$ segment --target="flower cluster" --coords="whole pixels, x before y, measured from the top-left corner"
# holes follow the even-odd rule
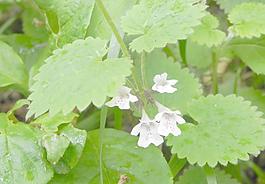
[[[155,103],[158,108],[158,113],[154,119],[150,119],[144,110],[142,112],[142,116],[139,123],[132,129],[131,134],[135,136],[139,135],[138,146],[146,148],[151,144],[158,146],[164,142],[163,136],[167,136],[170,134],[177,136],[181,134],[181,130],[177,126],[177,124],[182,124],[186,122],[181,116],[180,111],[173,111],[157,102]],[[130,93],[131,89],[123,86],[118,92],[118,95],[110,101],[106,103],[107,106],[112,107],[117,106],[121,109],[130,109],[130,102],[134,102],[138,101],[138,98]],[[156,75],[153,80],[154,84],[151,89],[160,93],[173,93],[178,90],[173,86],[179,81],[175,80],[167,80],[167,73],[162,73],[164,74]]]

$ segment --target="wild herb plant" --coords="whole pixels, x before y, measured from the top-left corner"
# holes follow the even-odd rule
[[[18,1],[2,0],[0,4],[0,18],[2,22],[0,29],[0,89],[5,90],[11,89],[21,93],[24,98],[20,100],[6,113],[0,113],[0,184],[130,184],[226,184],[251,183],[245,172],[246,168],[252,169],[257,176],[256,182],[265,184],[265,174],[261,167],[252,160],[265,149],[265,126],[264,122],[265,102],[264,92],[265,72],[265,0],[218,0],[214,1],[194,0],[41,0],[22,0]],[[17,119],[16,110],[27,107],[26,122]]]

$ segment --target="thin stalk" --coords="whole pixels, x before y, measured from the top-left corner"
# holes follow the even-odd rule
[[[100,0],[96,0],[96,2],[98,6],[104,17],[109,25],[117,40],[121,47],[123,53],[126,57],[130,57],[130,54],[121,36],[110,15],[106,9],[102,1]]]
[[[182,169],[183,169],[187,162],[186,159],[179,159],[176,154],[174,156],[173,154],[169,162],[169,166],[173,175],[174,179],[178,174]]]
[[[122,128],[122,111],[120,109],[116,108],[114,110],[114,122],[115,124],[114,125],[115,129],[121,130]]]
[[[261,183],[265,183],[265,174],[263,170],[255,163],[252,161],[247,163],[250,168],[255,172],[259,179],[260,181],[261,179]]]
[[[212,54],[212,90],[213,94],[217,94],[218,92],[218,79],[217,66],[218,62],[217,64],[217,56],[215,51],[213,49]]]
[[[207,183],[210,184],[217,184],[217,181],[214,169],[209,167],[207,164],[204,168],[205,173],[207,178]]]
[[[188,66],[186,58],[186,45],[187,41],[185,40],[179,40],[178,44],[179,42],[179,47],[180,53],[182,60],[184,66],[187,67],[188,67]]]
[[[6,20],[0,28],[0,34],[4,33],[4,31],[14,23],[17,18],[16,16],[14,17],[10,17],[7,21]]]
[[[167,55],[168,57],[172,57],[175,62],[177,61],[177,58],[174,53],[171,49],[171,48],[167,46],[163,48],[163,50]]]
[[[103,163],[102,159],[103,155],[103,143],[104,131],[106,123],[108,108],[105,106],[103,106],[100,113],[100,135],[99,139],[100,145],[99,162],[100,176],[100,184],[104,184],[103,173]]]
[[[141,61],[140,59],[141,65],[141,74],[143,86],[144,89],[148,88],[147,87],[146,82],[145,78],[146,80],[145,75],[145,51],[143,51],[141,55]]]

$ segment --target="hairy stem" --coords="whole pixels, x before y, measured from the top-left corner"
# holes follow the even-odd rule
[[[130,57],[130,54],[121,36],[110,15],[106,9],[102,1],[100,0],[96,0],[96,2],[98,6],[104,17],[109,25],[117,40],[121,47],[123,53],[126,57]]]
[[[217,94],[218,92],[218,78],[217,67],[217,63],[218,65],[217,60],[216,51],[213,50],[212,53],[212,90],[213,94]]]
[[[105,106],[103,106],[100,113],[100,135],[99,139],[100,145],[99,162],[100,176],[100,184],[104,184],[103,173],[103,159],[102,161],[103,157],[103,144],[104,130],[106,123],[108,108]]]
[[[122,112],[119,108],[115,108],[114,111],[114,116],[115,124],[114,125],[115,129],[121,130],[122,128]]]
[[[178,44],[179,42],[179,47],[180,53],[184,67],[188,67],[187,61],[186,58],[186,40],[179,40]]]

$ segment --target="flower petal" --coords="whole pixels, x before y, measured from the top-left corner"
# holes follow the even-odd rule
[[[138,101],[138,98],[136,96],[129,94],[129,101],[133,103]]]
[[[141,125],[143,124],[140,123],[135,126],[134,127],[131,132],[131,135],[138,136],[141,130]]]

